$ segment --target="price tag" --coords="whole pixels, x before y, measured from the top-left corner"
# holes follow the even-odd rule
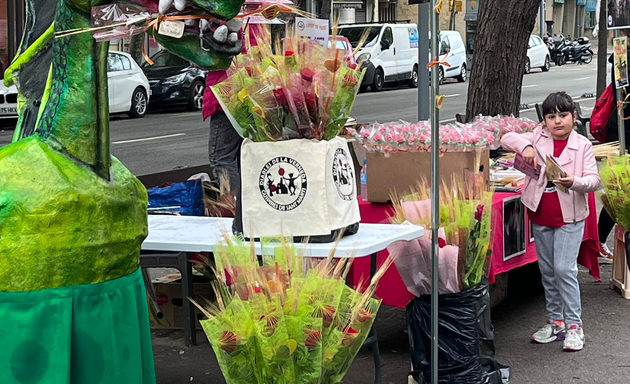
[[[160,23],[158,32],[159,34],[179,39],[183,36],[185,27],[185,23],[182,21],[173,21],[165,20]]]

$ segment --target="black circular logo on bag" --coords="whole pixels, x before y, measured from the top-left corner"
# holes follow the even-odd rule
[[[265,164],[259,176],[259,189],[264,200],[274,209],[280,211],[290,211],[300,206],[306,196],[307,188],[307,176],[302,166],[294,159],[287,157],[276,157]]]
[[[350,163],[351,159],[345,150],[339,147],[335,152],[333,162],[332,173],[334,182],[340,197],[346,201],[351,201],[354,197],[354,189],[355,185],[354,178],[354,173]]]

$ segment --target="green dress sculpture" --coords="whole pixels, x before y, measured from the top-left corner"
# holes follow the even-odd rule
[[[108,384],[113,383],[156,383],[148,319],[146,295],[139,267],[140,247],[147,234],[147,197],[145,188],[110,152],[107,70],[108,43],[97,43],[89,32],[56,39],[55,32],[89,27],[91,7],[117,2],[92,0],[26,0],[27,21],[18,54],[5,74],[5,84],[17,84],[19,118],[13,143],[0,149],[0,341],[0,383]],[[171,52],[210,70],[226,69],[241,47],[240,42],[221,43],[199,35],[199,29],[188,28],[181,40],[155,34],[159,43]],[[227,21],[237,15],[244,0],[188,0],[184,12],[210,15]],[[172,0],[127,0],[155,13],[174,5]]]

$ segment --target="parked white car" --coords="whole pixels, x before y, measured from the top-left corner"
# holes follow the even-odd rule
[[[129,54],[116,51],[110,51],[108,55],[108,69],[109,107],[110,113],[127,113],[130,117],[139,118],[145,116],[147,111],[150,94],[150,87],[149,82],[141,69]]]
[[[442,84],[446,78],[455,78],[460,82],[465,82],[467,79],[468,69],[465,45],[459,32],[455,31],[444,30],[440,32],[440,54],[439,59],[442,60],[446,57],[446,61],[450,66],[440,64],[439,74],[440,84]]]
[[[547,46],[539,36],[535,35],[531,35],[529,39],[527,54],[527,60],[525,66],[525,72],[526,74],[530,73],[532,68],[541,68],[543,72],[549,71],[550,67],[550,54]]]
[[[18,115],[17,114],[17,88],[13,85],[9,87],[4,86],[3,82],[4,81],[0,80],[0,119],[16,119]]]
[[[343,25],[339,27],[338,34],[348,39],[353,47],[357,46],[363,35],[367,33],[367,39],[363,47],[356,55],[356,62],[363,62],[367,70],[362,83],[362,90],[369,86],[374,92],[382,90],[386,82],[406,81],[412,87],[418,87],[418,33],[416,24],[373,24],[363,24]]]

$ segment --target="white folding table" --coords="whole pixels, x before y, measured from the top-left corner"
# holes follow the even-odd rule
[[[232,218],[221,218],[163,215],[148,215],[149,233],[142,246],[141,263],[142,268],[166,267],[178,269],[182,275],[183,307],[186,318],[184,328],[186,345],[195,345],[196,341],[194,307],[187,298],[193,296],[193,288],[191,254],[199,252],[213,252],[214,246],[218,244],[225,235],[231,235]],[[425,231],[422,227],[410,225],[366,224],[361,223],[357,234],[344,237],[338,243],[312,244],[298,243],[296,247],[302,248],[305,257],[326,257],[335,245],[335,258],[350,257],[355,258],[371,256],[370,277],[376,272],[377,264],[376,254],[396,241],[408,241],[423,236]],[[375,334],[365,344],[372,344],[375,360],[377,378],[376,382],[380,382],[380,366],[378,354],[378,346]],[[256,242],[255,248],[258,255],[274,255],[274,249]]]

